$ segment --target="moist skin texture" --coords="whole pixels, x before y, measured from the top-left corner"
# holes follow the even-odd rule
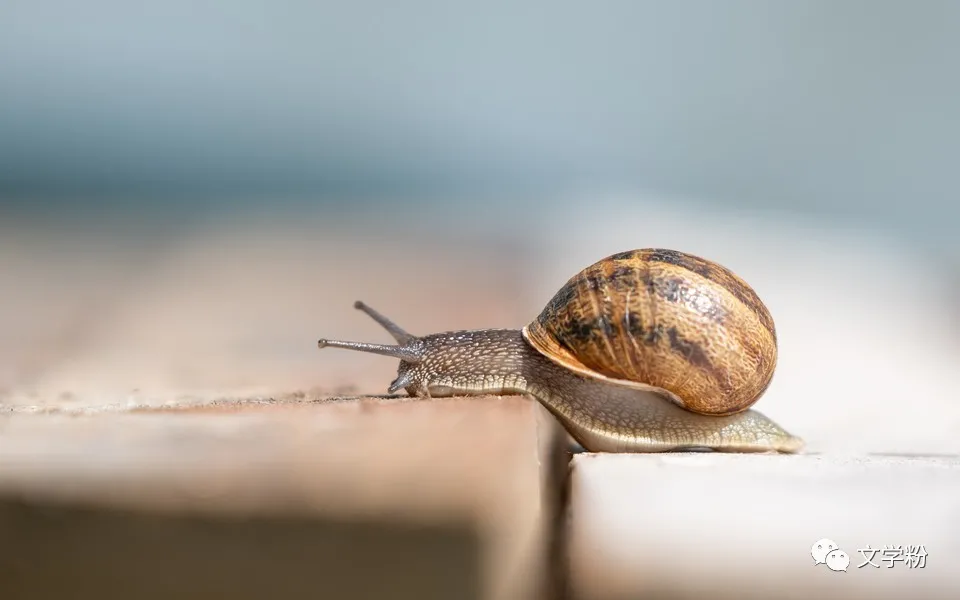
[[[793,453],[802,450],[803,442],[757,411],[749,409],[728,416],[710,416],[692,413],[657,393],[612,382],[587,378],[551,362],[527,343],[519,330],[489,329],[441,333],[410,339],[406,345],[420,357],[419,363],[402,361],[391,391],[403,388],[411,395],[436,397],[481,394],[530,394],[545,406],[586,450],[594,452],[656,452],[703,449],[727,452],[774,452]]]

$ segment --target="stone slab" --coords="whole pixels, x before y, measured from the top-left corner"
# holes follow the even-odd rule
[[[958,456],[802,456],[685,454],[639,456],[580,454],[572,462],[567,548],[573,597],[595,600],[638,598],[786,599],[821,598],[867,599],[904,598],[960,598],[960,462]],[[846,571],[834,571],[812,559],[812,545],[824,538],[833,540],[851,561]],[[926,553],[925,566],[908,567],[895,550],[885,562],[882,548],[922,544]],[[863,566],[866,556],[880,567]],[[882,550],[874,556],[866,547]]]
[[[523,396],[423,401],[367,399],[347,401],[233,405],[89,415],[6,413],[0,420],[0,598],[98,597],[258,598],[269,592],[287,598],[539,598],[548,592],[551,523],[556,511],[558,426],[539,405]]]

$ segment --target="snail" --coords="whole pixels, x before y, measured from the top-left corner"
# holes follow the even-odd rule
[[[800,452],[805,442],[750,407],[764,394],[772,379],[778,356],[777,336],[771,314],[752,288],[729,269],[697,256],[667,249],[640,249],[613,254],[580,271],[559,290],[533,321],[521,329],[464,330],[414,336],[359,300],[354,305],[381,325],[398,343],[391,345],[320,339],[318,347],[334,347],[389,356],[401,360],[396,378],[387,389],[391,395],[402,389],[412,398],[486,394],[528,394],[539,400],[584,449],[591,452],[662,452],[700,449],[721,452]]]

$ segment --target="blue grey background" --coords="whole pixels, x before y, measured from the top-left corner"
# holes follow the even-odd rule
[[[334,2],[243,0],[225,1],[5,0],[0,5],[0,195],[7,210],[62,211],[72,207],[147,210],[231,208],[274,202],[346,210],[377,202],[464,205],[484,196],[508,217],[525,218],[577,189],[636,189],[671,195],[720,210],[763,212],[875,227],[931,248],[955,245],[960,147],[960,2],[788,1],[430,2],[426,0]]]

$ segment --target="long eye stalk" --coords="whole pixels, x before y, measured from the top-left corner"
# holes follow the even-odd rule
[[[405,331],[390,320],[358,300],[354,306],[369,315],[389,332],[397,341],[399,345],[388,345],[348,341],[324,339],[318,340],[318,348],[332,347],[382,355],[396,358],[408,363],[416,364],[422,361],[420,353],[413,343],[417,338]]]
[[[332,347],[382,355],[400,359],[406,362],[415,364],[420,362],[420,355],[412,348],[404,346],[385,345],[360,342],[322,339],[318,341],[318,348]]]

